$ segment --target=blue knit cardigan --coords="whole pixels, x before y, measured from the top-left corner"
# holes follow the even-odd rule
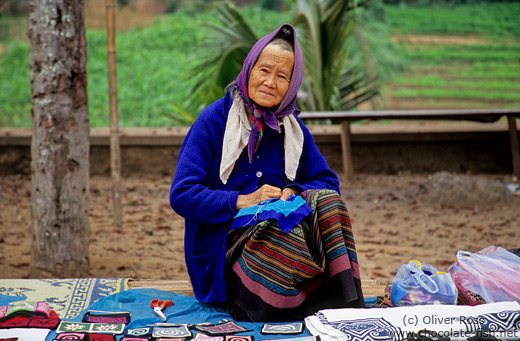
[[[283,127],[281,133],[266,127],[261,145],[255,155],[252,164],[248,163],[247,148],[243,150],[226,184],[220,180],[219,171],[222,154],[222,145],[228,114],[232,104],[232,99],[229,91],[224,97],[208,106],[200,115],[188,132],[181,148],[170,192],[170,203],[173,210],[185,219],[185,260],[195,295],[201,302],[224,302],[226,297],[225,270],[224,272],[227,234],[233,218],[237,213],[236,206],[238,194],[251,194],[265,183],[282,188],[289,186],[296,186],[302,191],[309,189],[332,189],[339,192],[339,180],[335,173],[329,168],[325,159],[319,151],[309,131],[298,117],[304,136],[304,144],[295,181],[288,180],[285,175]]]

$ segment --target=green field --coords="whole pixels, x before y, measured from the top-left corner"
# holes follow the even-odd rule
[[[436,7],[428,12],[419,7],[386,7],[387,17],[394,30],[409,66],[406,71],[385,87],[384,94],[387,106],[392,109],[465,108],[520,108],[520,26],[516,24],[520,14],[520,3],[501,3],[503,4],[471,5],[452,7]]]
[[[520,15],[520,3],[498,3],[491,5],[469,5],[454,7],[385,7],[386,18],[408,67],[397,77],[383,87],[382,98],[385,109],[470,108],[494,107],[499,108],[520,107],[520,25],[515,24]],[[120,125],[124,127],[135,126],[169,126],[174,123],[168,115],[175,112],[174,105],[182,103],[195,81],[186,77],[186,72],[196,64],[201,51],[199,45],[206,33],[202,23],[214,20],[211,12],[194,16],[176,13],[159,17],[153,25],[118,33],[116,42],[117,52],[118,92]],[[0,126],[30,127],[30,76],[28,64],[29,47],[25,40],[0,40]],[[92,127],[108,126],[108,110],[106,48],[105,31],[88,29],[87,33],[89,113]],[[255,7],[247,7],[242,10],[259,36],[283,22],[290,22],[290,13],[269,12]],[[423,39],[433,36],[436,40]],[[378,56],[372,57],[377,63]]]

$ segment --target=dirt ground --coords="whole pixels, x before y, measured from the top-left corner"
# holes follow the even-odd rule
[[[520,198],[505,186],[516,181],[509,176],[491,175],[461,175],[438,173],[431,175],[358,175],[350,183],[342,179],[342,194],[351,214],[361,270],[362,279],[375,279],[382,284],[390,284],[399,265],[414,259],[431,264],[442,271],[455,262],[457,250],[477,251],[490,245],[512,248],[520,247]],[[136,279],[188,279],[183,254],[183,220],[170,209],[168,201],[170,177],[155,175],[133,175],[122,179],[124,218],[123,227],[114,227],[111,212],[111,181],[109,176],[95,176],[91,178],[90,211],[90,260],[92,277],[128,277]],[[31,240],[30,223],[30,176],[12,175],[0,178],[0,278],[27,278],[29,274]]]

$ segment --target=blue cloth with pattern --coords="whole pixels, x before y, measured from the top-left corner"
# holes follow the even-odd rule
[[[302,197],[293,195],[291,195],[287,200],[283,200],[275,198],[264,201],[254,206],[240,209],[237,215],[235,216],[230,229],[234,229],[246,226],[250,226],[256,224],[257,222],[269,219],[275,219],[278,223],[281,230],[286,233],[290,232],[294,226],[295,226],[311,213],[312,210]]]

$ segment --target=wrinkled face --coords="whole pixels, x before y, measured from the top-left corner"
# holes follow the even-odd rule
[[[294,62],[294,53],[283,49],[279,45],[268,44],[262,51],[257,61],[253,67],[249,76],[248,91],[250,99],[257,104],[266,108],[271,108],[280,104],[287,92],[290,83]]]

